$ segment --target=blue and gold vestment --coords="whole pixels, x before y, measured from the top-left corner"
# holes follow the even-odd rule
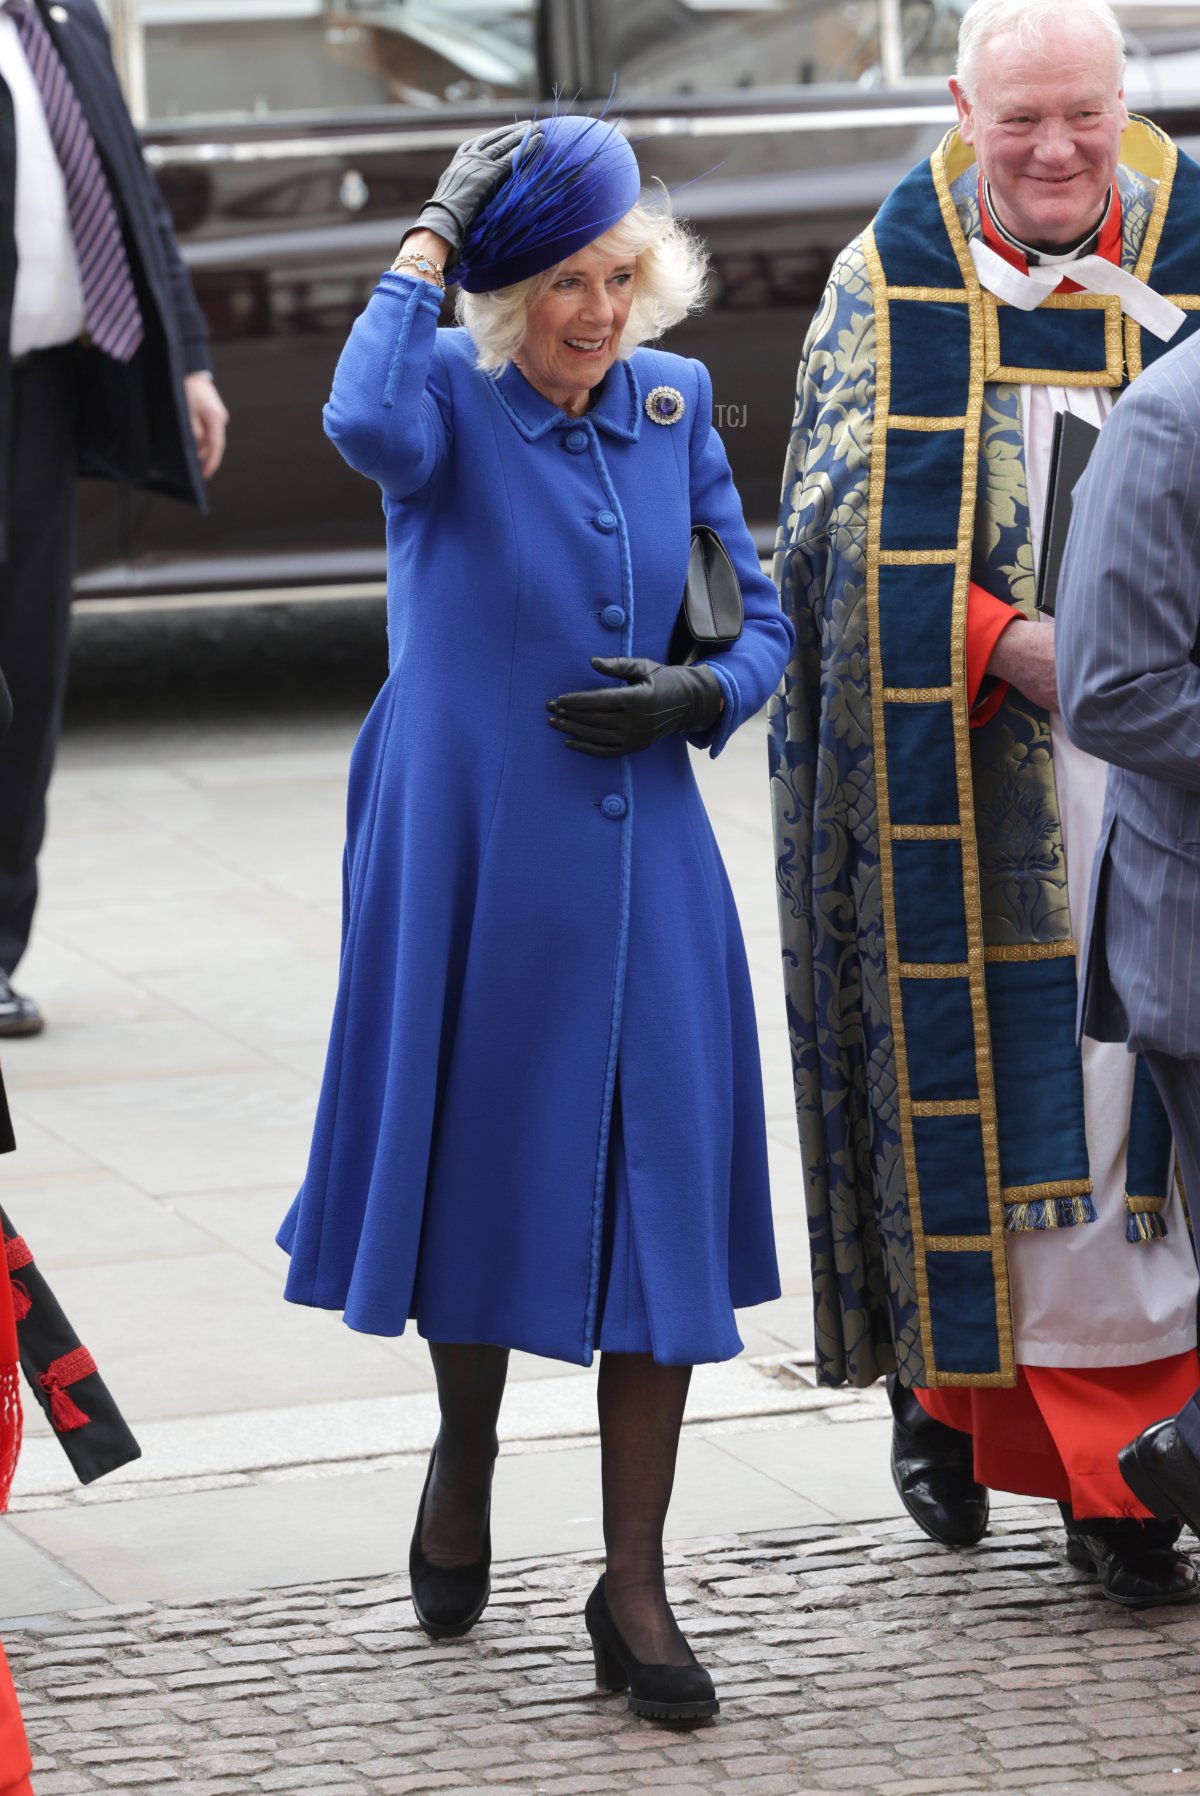
[[[772,711],[772,776],[785,978],[813,1260],[818,1368],[823,1382],[864,1384],[896,1365],[909,1384],[1007,1386],[1016,1382],[1005,1241],[1009,1230],[1084,1225],[1092,1215],[1080,1061],[1075,1043],[1076,959],[1048,716],[1013,690],[984,728],[970,730],[965,672],[966,597],[972,580],[1032,616],[1034,577],[1019,390],[1023,385],[1121,387],[1165,349],[1100,293],[1053,294],[1031,313],[1008,308],[980,286],[967,242],[980,233],[977,168],[956,131],[895,190],[873,223],[838,259],[804,348],[784,481],[776,574],[798,643]],[[1200,324],[1200,169],[1147,121],[1133,120],[1121,143],[1122,265],[1187,311],[1175,344]],[[1151,1210],[1164,1194],[1171,1152],[1149,1080],[1137,1080],[1129,1159],[1130,1190]]]

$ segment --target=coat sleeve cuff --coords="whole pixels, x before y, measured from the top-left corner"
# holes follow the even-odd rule
[[[988,677],[987,668],[997,642],[1004,631],[1020,615],[1014,607],[973,582],[969,585],[965,648],[967,693],[970,728],[977,728],[988,722],[1000,707],[1008,690],[1007,682]]]
[[[706,730],[688,735],[687,740],[694,747],[707,750],[713,758],[719,755],[738,726],[741,718],[740,694],[736,681],[730,672],[715,661],[706,660],[695,664],[704,666],[711,671],[721,689],[724,705],[715,723]]]
[[[440,316],[444,297],[441,290],[434,283],[415,276],[411,276],[388,270],[381,275],[377,289],[416,307],[422,306]]]

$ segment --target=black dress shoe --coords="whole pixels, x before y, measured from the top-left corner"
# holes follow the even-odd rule
[[[987,1531],[990,1507],[988,1490],[974,1480],[972,1436],[937,1421],[924,1410],[914,1394],[893,1375],[886,1381],[893,1414],[891,1468],[894,1485],[909,1515],[929,1537],[940,1544],[959,1547],[976,1545]]]
[[[1131,1609],[1189,1602],[1200,1594],[1200,1576],[1190,1558],[1173,1549],[1179,1532],[1178,1524],[1160,1521],[1142,1522],[1134,1518],[1082,1518],[1076,1521],[1065,1506],[1061,1505],[1066,1533],[1066,1556],[1071,1565],[1097,1574],[1104,1596]]]
[[[14,991],[7,974],[0,970],[0,1037],[19,1037],[40,1034],[44,1028],[44,1020],[35,1001]]]
[[[628,1711],[645,1718],[669,1720],[703,1719],[718,1714],[720,1707],[710,1674],[697,1662],[689,1646],[690,1664],[680,1666],[643,1663],[634,1656],[616,1626],[608,1609],[603,1574],[589,1597],[585,1609],[585,1623],[593,1645],[597,1686],[615,1693],[628,1689]]]
[[[1158,1517],[1181,1516],[1194,1531],[1200,1534],[1200,1463],[1185,1443],[1174,1418],[1167,1418],[1146,1429],[1118,1453],[1118,1465],[1124,1480],[1143,1505]]]
[[[490,1496],[485,1520],[483,1552],[478,1560],[466,1566],[439,1567],[427,1558],[421,1547],[425,1504],[436,1460],[436,1447],[431,1455],[410,1548],[409,1561],[411,1596],[418,1623],[431,1639],[459,1638],[468,1633],[483,1613],[490,1596],[491,1541],[490,1532]]]

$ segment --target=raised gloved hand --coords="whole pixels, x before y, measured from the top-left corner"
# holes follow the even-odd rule
[[[566,747],[600,758],[612,758],[640,751],[671,733],[702,733],[716,721],[724,702],[719,682],[709,667],[701,666],[663,665],[647,658],[593,657],[590,664],[598,672],[628,684],[569,693],[547,702],[550,725],[567,737]]]
[[[495,129],[461,145],[440,178],[432,198],[422,206],[414,229],[428,229],[444,239],[452,248],[447,260],[448,268],[456,260],[475,214],[488,202],[512,170],[514,155],[533,126],[530,120]],[[540,133],[535,131],[534,142],[540,141]]]

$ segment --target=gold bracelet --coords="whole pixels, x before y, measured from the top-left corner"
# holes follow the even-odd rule
[[[441,291],[445,293],[444,267],[430,257],[414,253],[406,253],[402,251],[393,262],[391,271],[398,272],[405,267],[415,268],[423,276],[432,276],[433,281]]]

